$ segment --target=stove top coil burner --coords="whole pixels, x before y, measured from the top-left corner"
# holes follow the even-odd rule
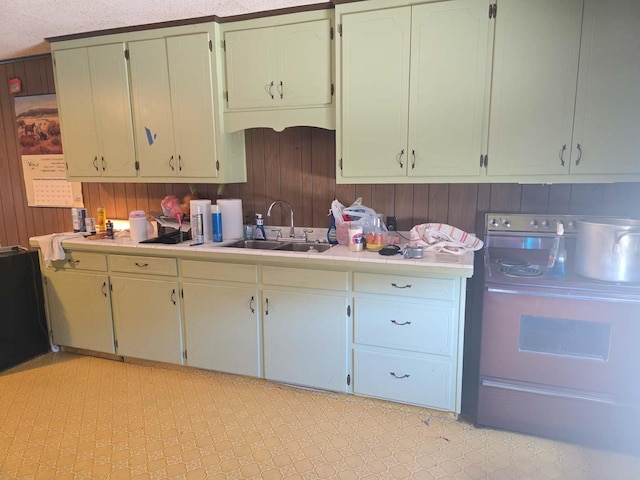
[[[504,266],[499,269],[499,272],[504,275],[512,277],[537,277],[542,275],[541,270],[537,268],[526,266]]]
[[[507,257],[501,257],[497,259],[496,258],[495,263],[504,267],[525,267],[529,265],[529,263],[523,259],[519,259]]]

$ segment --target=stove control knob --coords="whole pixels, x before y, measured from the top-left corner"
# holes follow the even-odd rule
[[[509,219],[506,218],[502,220],[502,223],[504,227],[509,228],[511,227],[511,223]]]
[[[531,227],[535,228],[533,229],[538,229],[539,227],[539,222],[535,219],[530,222]]]
[[[491,221],[491,226],[494,227],[498,227],[499,225],[498,220],[494,218]]]
[[[543,220],[541,224],[542,227],[545,228],[549,228],[550,226],[550,222],[547,220]]]
[[[570,230],[572,230],[577,228],[576,222],[572,221],[569,221],[567,225],[567,228]]]

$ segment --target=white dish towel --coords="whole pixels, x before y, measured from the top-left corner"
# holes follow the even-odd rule
[[[38,239],[39,246],[42,252],[45,264],[48,268],[52,265],[52,261],[65,259],[65,252],[62,245],[63,241],[73,238],[81,237],[85,236],[81,233],[56,233],[43,236]]]
[[[425,251],[430,251],[462,255],[469,251],[477,251],[483,247],[483,242],[474,236],[462,230],[447,224],[437,223],[427,223],[414,226],[410,231],[410,245],[423,246]]]

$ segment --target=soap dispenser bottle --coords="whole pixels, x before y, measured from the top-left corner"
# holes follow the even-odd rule
[[[258,213],[256,215],[256,226],[254,234],[254,239],[257,240],[266,240],[266,235],[263,223],[264,222],[262,214]]]
[[[330,221],[330,226],[327,232],[327,237],[328,243],[334,245],[338,243],[337,236],[335,219],[330,209],[329,213]]]
[[[564,226],[562,222],[558,222],[556,226],[556,235],[554,239],[554,244],[550,250],[546,273],[547,277],[557,279],[564,279],[566,276],[565,262],[566,264],[566,251],[564,241]]]

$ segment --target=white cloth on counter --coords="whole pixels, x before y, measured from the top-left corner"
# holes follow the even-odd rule
[[[70,239],[85,236],[81,233],[56,233],[48,235],[42,236],[37,239],[44,258],[45,265],[49,268],[52,264],[52,261],[60,260],[64,260],[66,255],[62,245],[63,241]]]
[[[441,223],[427,223],[414,226],[410,231],[410,241],[411,245],[422,246],[425,251],[430,251],[448,253],[456,255],[462,255],[469,251],[475,251],[483,248],[483,242],[473,235],[450,225]]]

